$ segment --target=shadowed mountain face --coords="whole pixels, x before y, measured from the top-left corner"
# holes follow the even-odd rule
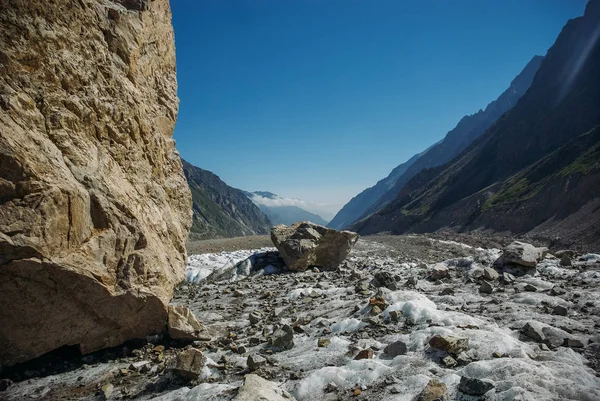
[[[264,213],[266,214],[273,225],[283,224],[288,225],[301,221],[309,221],[321,225],[326,225],[327,221],[317,214],[310,212],[300,207],[293,205],[278,204],[287,201],[278,195],[267,191],[255,191],[253,192],[244,192],[260,209]]]
[[[414,156],[406,162],[395,168],[388,177],[380,181],[374,186],[367,189],[355,197],[343,207],[328,225],[333,228],[341,229],[360,219],[365,217],[376,211],[394,199],[406,183],[423,169],[435,167],[443,164],[455,157],[491,126],[496,120],[513,107],[530,86],[543,58],[542,56],[534,56],[505,91],[494,101],[487,105],[486,110],[480,110],[474,114],[462,118],[455,128],[448,132],[445,138],[420,154]]]
[[[185,175],[192,193],[193,207],[193,221],[189,239],[202,239],[267,234],[271,228],[271,223],[266,215],[240,190],[229,186],[216,175],[209,171],[198,168],[183,160],[182,161]]]
[[[513,109],[507,113],[461,154],[443,166],[422,171],[406,184],[392,203],[369,217],[355,224],[353,228],[363,234],[385,231],[397,233],[433,231],[448,227],[460,231],[483,229],[529,235],[566,243],[599,244],[600,234],[597,227],[600,214],[600,1],[595,0],[589,3],[584,16],[569,21],[544,59],[530,88]]]

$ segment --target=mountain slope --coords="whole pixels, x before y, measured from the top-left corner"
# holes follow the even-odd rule
[[[339,230],[351,224],[359,218],[382,196],[394,186],[399,177],[401,177],[414,162],[419,158],[420,153],[410,158],[409,160],[393,169],[387,177],[379,181],[373,186],[366,189],[351,199],[334,217],[327,226]]]
[[[229,186],[216,175],[209,171],[198,168],[183,160],[182,161],[185,176],[192,193],[193,207],[193,220],[190,235],[190,239],[200,239],[241,236],[261,234],[268,234],[271,224],[266,215],[249,199],[245,195],[243,191]]]
[[[343,228],[358,220],[371,214],[393,200],[405,184],[413,177],[425,168],[431,168],[444,164],[459,154],[478,137],[486,131],[496,120],[513,107],[530,86],[543,58],[542,56],[534,56],[512,82],[508,88],[495,100],[488,104],[485,110],[480,110],[474,114],[463,117],[453,129],[447,133],[443,140],[432,146],[420,154],[414,156],[407,162],[399,166],[385,179],[379,182],[374,186],[364,191],[342,208],[330,223],[330,227],[337,228]]]
[[[460,155],[445,165],[434,169],[424,170],[407,183],[393,202],[370,217],[355,224],[353,228],[363,234],[390,230],[395,233],[432,231],[449,227],[459,230],[489,229],[530,235],[570,243],[599,244],[600,238],[597,223],[600,219],[600,170],[598,164],[600,110],[600,1],[594,0],[587,4],[585,15],[568,22],[543,61],[530,88],[513,109],[507,113]]]
[[[284,204],[286,199],[267,191],[257,191],[253,192],[244,192],[268,217],[273,225],[283,224],[290,225],[299,221],[309,221],[321,225],[326,225],[327,221],[320,216],[314,213],[308,211],[295,205]]]

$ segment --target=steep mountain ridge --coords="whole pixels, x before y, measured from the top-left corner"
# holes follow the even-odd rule
[[[273,225],[283,224],[288,225],[301,221],[309,221],[321,225],[326,225],[327,221],[323,219],[320,215],[310,212],[298,206],[292,205],[283,205],[269,204],[264,201],[264,199],[276,201],[285,201],[285,199],[274,193],[266,191],[256,191],[252,192],[244,192],[247,197],[259,207],[262,212],[266,214]]]
[[[570,243],[598,244],[600,235],[594,223],[599,220],[600,186],[598,170],[598,129],[600,119],[600,1],[594,0],[588,3],[584,16],[568,21],[542,63],[530,88],[513,109],[507,113],[460,155],[445,165],[434,169],[426,170],[414,177],[403,189],[392,203],[365,220],[356,223],[353,228],[364,234],[382,231],[391,231],[395,233],[433,231],[443,228],[462,230],[487,229],[497,231],[504,231]],[[573,227],[575,221],[582,224]]]
[[[385,185],[381,185],[383,179],[374,186],[364,191],[342,208],[330,223],[331,227],[343,228],[358,220],[366,217],[384,206],[394,199],[406,183],[423,169],[435,167],[443,164],[459,154],[478,137],[482,134],[499,118],[516,104],[519,99],[528,89],[543,59],[543,56],[534,56],[514,79],[506,90],[495,100],[488,104],[484,110],[480,110],[472,115],[464,116],[452,130],[447,133],[444,139],[435,144],[420,154],[413,156],[410,160],[396,168],[385,180]]]
[[[270,232],[271,223],[266,215],[247,197],[243,191],[229,186],[213,173],[195,166],[182,159],[184,173],[192,194],[193,208],[192,226],[190,232],[190,239],[204,239],[266,234]]]

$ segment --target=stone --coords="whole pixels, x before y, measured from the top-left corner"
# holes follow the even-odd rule
[[[439,295],[442,296],[454,295],[455,292],[454,291],[452,288],[445,288],[441,291],[440,291]]]
[[[537,288],[534,286],[530,284],[526,284],[524,287],[524,291],[529,292],[537,292]]]
[[[531,321],[526,323],[520,330],[523,334],[537,342],[544,342],[545,337],[542,331],[543,327],[544,327],[542,323]]]
[[[492,285],[488,282],[487,281],[483,281],[479,288],[479,292],[483,294],[492,294],[494,289]]]
[[[368,359],[372,359],[374,355],[374,351],[370,348],[366,348],[368,349],[364,349],[359,352],[354,359],[355,360]]]
[[[385,354],[394,357],[406,354],[407,350],[407,346],[404,342],[400,341],[396,341],[386,346],[383,350]]]
[[[585,346],[581,340],[573,338],[565,338],[563,344],[564,346],[572,348],[582,348]]]
[[[339,231],[308,222],[298,222],[291,226],[279,225],[271,228],[271,239],[289,269],[293,271],[304,271],[310,267],[316,266],[327,269],[335,269],[344,261],[353,245],[358,241],[359,234],[348,231]]]
[[[248,368],[252,371],[254,371],[267,364],[267,360],[261,356],[257,354],[254,355],[252,355],[248,356],[247,360],[247,364]]]
[[[0,379],[0,392],[6,391],[13,383],[11,379],[5,378],[4,379]]]
[[[239,389],[237,394],[233,399],[233,401],[256,401],[260,400],[279,401],[295,401],[295,398],[276,384],[265,379],[255,374],[247,374],[244,378],[244,383]]]
[[[561,250],[554,252],[554,255],[558,258],[563,258],[561,257],[566,256],[570,258],[571,259],[575,257],[575,251],[571,250]]]
[[[210,340],[210,337],[204,326],[199,322],[193,313],[188,307],[180,305],[168,305],[168,330],[169,334],[172,339],[187,340],[193,340],[206,339]]]
[[[398,310],[394,310],[389,312],[390,319],[394,321],[398,321],[403,316],[402,311]]]
[[[430,274],[430,278],[434,280],[438,280],[446,278],[448,278],[450,274],[450,272],[449,267],[442,263],[438,263],[431,269]]]
[[[446,401],[449,399],[447,393],[447,388],[445,384],[436,379],[431,379],[421,393],[412,400],[417,401]]]
[[[555,305],[552,311],[552,313],[553,315],[566,316],[568,315],[568,310],[566,307],[559,305]]]
[[[285,349],[290,349],[294,346],[293,337],[293,329],[290,325],[285,325],[278,329],[274,332],[272,336],[272,345],[275,347]]]
[[[539,261],[541,261],[547,252],[547,248],[538,248],[530,244],[518,241],[511,242],[511,244],[504,248],[501,258],[503,263],[511,263],[527,267],[535,267]]]
[[[484,280],[490,281],[494,281],[498,279],[499,277],[499,273],[494,269],[490,267],[484,267],[483,270],[483,276]]]
[[[502,275],[502,281],[506,284],[510,284],[514,283],[515,279],[514,275],[504,272]]]
[[[189,348],[176,355],[175,363],[171,370],[177,375],[182,378],[190,380],[197,379],[204,367],[206,360],[206,358],[200,350],[193,348]]]
[[[447,367],[451,368],[457,366],[458,362],[451,356],[450,355],[446,355],[442,360],[443,364]]]
[[[253,312],[249,314],[249,317],[250,323],[254,325],[260,322],[262,318],[257,312]]]
[[[377,288],[384,287],[394,291],[394,290],[398,290],[398,285],[397,287],[396,281],[392,274],[388,272],[378,272],[374,275],[374,279],[372,281],[373,286]]]
[[[156,0],[125,10],[121,0],[91,0],[51,4],[43,0],[4,2],[0,5],[1,80],[0,145],[0,305],[12,305],[0,311],[0,365],[8,366],[34,358],[64,346],[76,346],[84,354],[164,331],[168,308],[175,286],[185,279],[186,244],[191,221],[191,195],[172,136],[178,109],[174,37],[168,0]]]
[[[325,347],[329,346],[330,342],[331,342],[330,339],[322,337],[318,339],[318,347],[322,348]]]
[[[434,335],[429,341],[429,345],[433,348],[440,350],[445,351],[451,354],[457,355],[464,351],[468,350],[468,338],[454,336],[450,336]]]
[[[574,266],[573,265],[571,257],[566,254],[562,254],[560,262],[561,266],[568,267]]]
[[[469,378],[465,376],[462,376],[459,383],[458,388],[459,391],[465,394],[476,396],[481,396],[483,395],[495,387],[491,380],[485,379]]]
[[[104,400],[109,400],[112,395],[114,391],[114,385],[110,383],[106,383],[108,384],[104,384],[101,389],[102,393],[102,398],[103,396]]]

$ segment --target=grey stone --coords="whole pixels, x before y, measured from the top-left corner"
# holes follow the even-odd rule
[[[272,345],[275,347],[285,349],[290,349],[294,346],[293,337],[293,329],[290,325],[285,325],[278,329],[274,332],[272,336]]]
[[[469,378],[465,376],[462,376],[458,386],[459,391],[469,395],[477,396],[481,396],[489,391],[494,388],[494,384],[489,380],[485,379]]]
[[[247,364],[248,368],[252,371],[254,371],[265,365],[266,365],[267,361],[266,359],[259,355],[256,354],[248,356],[247,360]]]
[[[556,305],[553,309],[552,314],[562,316],[567,316],[568,314],[568,309],[565,307],[560,305]]]
[[[494,281],[498,279],[499,277],[499,273],[494,269],[490,267],[484,267],[483,272],[483,278],[488,281]]]
[[[384,353],[390,356],[395,357],[399,355],[403,355],[406,354],[407,350],[407,346],[404,342],[400,341],[395,341],[384,348]]]
[[[493,287],[489,282],[485,281],[484,280],[479,288],[479,292],[483,294],[492,294],[493,292]]]

